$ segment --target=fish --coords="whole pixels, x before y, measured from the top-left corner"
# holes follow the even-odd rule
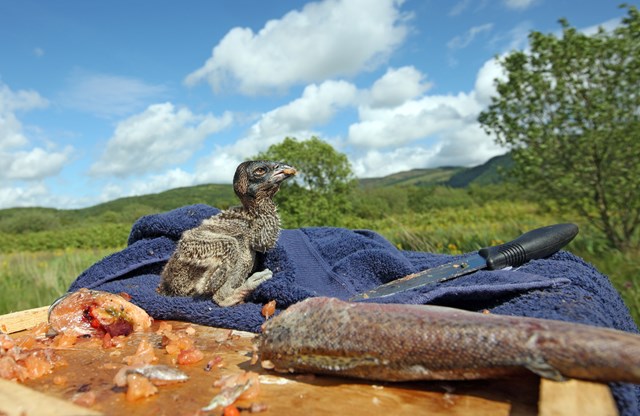
[[[210,400],[209,404],[199,410],[205,412],[212,411],[219,407],[226,407],[232,405],[237,399],[246,399],[248,400],[256,398],[260,392],[260,386],[259,377],[257,373],[249,371],[244,372],[232,375],[225,376],[214,383],[214,386],[221,387],[221,391]]]
[[[82,287],[78,291],[66,294],[54,301],[48,310],[48,322],[53,333],[67,332],[79,335],[102,335],[108,332],[111,336],[128,335],[133,332],[144,331],[151,327],[153,320],[144,310],[130,302],[123,296],[102,291],[90,290]]]
[[[224,389],[218,394],[214,396],[208,404],[200,409],[201,411],[206,412],[214,410],[219,407],[223,408],[232,405],[244,392],[248,390],[250,386],[250,382],[248,380],[247,382],[233,386],[229,388]]]
[[[390,382],[421,380],[468,380],[510,377],[530,372],[555,381],[573,378],[603,382],[619,381],[640,384],[640,335],[612,329],[555,320],[481,313],[439,306],[346,302],[334,298],[318,297],[307,299],[291,306],[275,317],[265,322],[254,346],[263,368],[286,373],[314,373]]]
[[[176,368],[160,364],[158,365],[126,366],[121,368],[114,377],[114,384],[121,387],[127,385],[127,376],[131,374],[139,374],[146,378],[155,385],[163,385],[187,381],[189,377],[186,373]]]

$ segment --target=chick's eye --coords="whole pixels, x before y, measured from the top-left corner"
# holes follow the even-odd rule
[[[265,174],[266,172],[266,168],[262,167],[261,167],[254,169],[254,174],[258,176],[261,176]]]

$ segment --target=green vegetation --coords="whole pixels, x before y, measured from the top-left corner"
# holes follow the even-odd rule
[[[356,184],[348,158],[343,154],[336,151],[332,146],[316,137],[301,141],[287,137],[281,143],[270,146],[268,150],[250,158],[271,160],[288,163],[298,169],[298,174],[295,178],[284,183],[277,197],[278,203],[284,224],[291,228],[303,226],[324,225],[330,222],[337,221],[351,210],[350,201],[348,197]]]
[[[425,186],[375,185],[370,180],[368,185],[359,187],[348,197],[352,212],[325,224],[353,228],[367,228],[379,232],[401,249],[456,254],[473,251],[485,246],[507,241],[533,228],[559,222],[576,222],[580,227],[580,233],[567,249],[591,262],[610,278],[631,310],[636,321],[640,323],[640,283],[636,277],[640,272],[640,253],[636,250],[621,251],[611,248],[602,232],[576,214],[562,211],[528,196],[512,184],[481,186],[476,185],[458,189],[431,183]],[[158,195],[147,195],[113,202],[121,207],[122,215],[111,209],[105,209],[110,214],[93,217],[87,212],[98,212],[95,207],[75,211],[23,209],[0,210],[0,314],[47,304],[64,292],[68,286],[82,271],[101,258],[124,247],[133,220],[128,219],[133,206],[143,214],[165,211],[174,207],[171,203],[154,211],[152,202]],[[179,201],[179,206],[203,202],[203,186],[169,191],[162,194],[169,200]],[[64,224],[67,218],[75,216],[78,220],[70,224],[53,229],[24,218],[42,213],[50,225]],[[225,185],[229,192],[219,192],[220,204],[213,197],[205,201],[218,207],[230,203],[231,185]],[[220,191],[222,184],[209,189]]]
[[[22,251],[36,251],[75,248],[79,249],[90,248],[100,249],[124,246],[133,223],[142,216],[166,211],[190,204],[202,203],[216,206],[223,209],[238,203],[230,185],[209,184],[183,188],[178,188],[156,194],[152,194],[139,197],[126,197],[80,210],[61,210],[42,208],[16,208],[0,210],[0,253],[6,253]]]
[[[424,186],[434,184],[439,184],[446,185],[450,179],[460,172],[465,170],[464,168],[454,167],[444,167],[433,169],[416,169],[396,173],[380,178],[364,178],[359,181],[361,187],[369,189],[393,186]]]
[[[637,161],[640,150],[640,13],[635,6],[627,6],[628,14],[614,30],[608,32],[601,28],[593,35],[587,35],[569,26],[566,20],[561,20],[562,36],[533,32],[529,35],[530,51],[514,51],[499,61],[508,77],[497,82],[497,93],[488,109],[480,115],[479,120],[488,132],[494,133],[500,143],[511,148],[514,161],[512,172],[520,184],[529,188],[541,197],[573,210],[602,231],[612,246],[621,250],[638,249],[640,222],[640,165]]]
[[[23,252],[0,254],[0,314],[46,305],[52,302],[66,291],[72,281],[83,271],[97,261],[116,250],[114,248],[101,250],[87,249],[76,249],[56,250],[41,252]]]

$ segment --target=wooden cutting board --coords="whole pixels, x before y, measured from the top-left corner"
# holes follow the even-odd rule
[[[221,414],[221,409],[211,412],[200,412],[221,389],[213,386],[214,382],[224,375],[250,371],[259,373],[261,393],[253,402],[265,403],[267,409],[262,415],[363,414],[411,414],[418,413],[434,415],[613,415],[617,413],[607,385],[572,380],[568,383],[554,383],[540,380],[533,376],[515,380],[501,380],[462,382],[449,382],[375,383],[334,377],[301,375],[283,375],[263,370],[260,365],[251,363],[253,334],[233,331],[230,338],[227,330],[171,321],[175,330],[191,325],[196,331],[196,346],[206,354],[200,363],[179,367],[191,377],[184,383],[159,387],[159,394],[132,402],[125,401],[125,393],[114,388],[113,378],[118,369],[124,365],[123,358],[133,354],[142,339],[148,339],[156,348],[159,363],[172,365],[170,356],[160,348],[161,336],[155,333],[159,323],[155,321],[152,331],[130,335],[122,349],[85,349],[81,343],[68,350],[59,350],[60,355],[66,358],[68,364],[39,379],[24,383],[27,394],[21,388],[20,395],[14,392],[17,383],[0,383],[0,415],[46,415],[40,411],[20,413],[28,403],[46,403],[48,399],[55,401],[48,408],[56,415],[91,414],[78,406],[67,409],[56,405],[60,400],[71,405],[72,398],[79,392],[92,390],[96,395],[96,401],[90,410],[105,415],[194,415]],[[206,362],[213,359],[222,359],[222,367],[205,371]],[[66,378],[66,383],[57,385],[53,382],[55,376]],[[250,407],[251,401],[236,401],[239,408]],[[4,318],[0,317],[0,328]]]

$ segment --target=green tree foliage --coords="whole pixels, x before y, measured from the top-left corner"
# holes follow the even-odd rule
[[[522,184],[532,188],[540,195],[579,212],[601,230],[614,247],[621,249],[637,246],[640,217],[640,118],[640,14],[636,7],[628,6],[628,14],[615,30],[608,32],[601,28],[593,35],[582,34],[561,19],[562,37],[533,31],[529,36],[531,51],[515,51],[499,60],[507,76],[505,80],[496,80],[497,93],[488,109],[478,117],[487,132],[495,133],[498,143],[512,148],[515,165],[512,172]]]
[[[409,209],[409,194],[417,187],[411,186],[386,186],[384,187],[361,187],[356,189],[351,198],[352,202],[352,215],[363,220],[374,220],[382,218],[392,213],[406,213]],[[366,227],[366,225],[362,225],[359,227]]]
[[[45,208],[16,208],[12,209],[3,210],[0,216],[0,233],[25,233],[59,229],[63,223],[62,222],[57,210]]]
[[[264,159],[285,162],[295,167],[299,172],[295,179],[287,181],[276,197],[283,220],[283,226],[291,228],[306,226],[332,225],[336,226],[341,225],[342,217],[351,210],[351,206],[349,196],[356,185],[349,161],[345,154],[338,152],[329,144],[316,137],[307,140],[299,141],[295,138],[287,137],[280,143],[272,146],[264,152],[257,155],[252,159]]]

